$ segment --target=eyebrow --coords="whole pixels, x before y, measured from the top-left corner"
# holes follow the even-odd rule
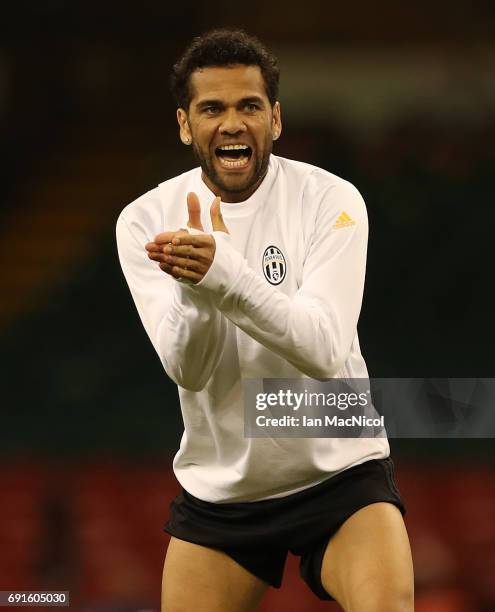
[[[196,104],[196,110],[200,111],[208,107],[213,106],[219,107],[223,108],[225,105],[223,101],[216,99],[210,99],[201,101]],[[255,103],[261,106],[264,106],[264,102],[262,98],[258,96],[249,96],[241,99],[237,102],[236,106],[244,106],[247,104]]]
[[[264,102],[262,98],[258,96],[250,96],[244,98],[240,100],[239,104],[242,105],[250,104],[251,103],[255,103],[263,107],[264,103]]]

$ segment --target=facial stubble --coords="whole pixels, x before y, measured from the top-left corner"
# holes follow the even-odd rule
[[[246,182],[235,186],[227,185],[221,178],[215,169],[213,162],[209,153],[204,155],[193,137],[192,142],[192,146],[193,152],[201,167],[203,172],[208,178],[218,189],[227,194],[238,194],[249,190],[256,185],[260,183],[266,174],[273,145],[273,142],[271,138],[265,142],[265,146],[260,155],[256,155],[255,160],[255,165],[251,175],[247,177]],[[253,150],[252,155],[256,154]]]

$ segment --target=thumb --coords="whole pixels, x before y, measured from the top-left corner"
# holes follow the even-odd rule
[[[199,199],[195,192],[189,192],[187,195],[187,205],[189,218],[187,223],[188,227],[193,228],[199,230],[203,230],[203,227],[201,223],[201,209]]]
[[[228,234],[228,230],[223,220],[221,212],[221,197],[216,197],[213,202],[210,209],[210,214],[212,223],[213,231],[220,231],[224,232]]]

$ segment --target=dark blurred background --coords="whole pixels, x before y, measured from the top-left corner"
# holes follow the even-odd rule
[[[194,164],[189,149],[180,145],[168,80],[169,68],[194,35],[214,26],[239,26],[259,36],[280,58],[284,131],[275,153],[318,165],[355,183],[367,202],[370,221],[369,259],[365,297],[359,328],[361,344],[371,375],[385,377],[493,377],[493,181],[495,125],[495,5],[489,1],[336,3],[308,0],[297,7],[281,2],[167,4],[150,0],[137,3],[47,0],[4,4],[0,26],[0,353],[2,377],[0,447],[0,589],[70,589],[75,610],[158,610],[161,569],[168,538],[161,532],[176,486],[170,466],[182,429],[175,386],[167,379],[140,323],[117,260],[113,226],[121,209],[139,195]],[[416,563],[418,612],[474,612],[495,610],[495,480],[493,440],[391,440],[398,480],[409,508],[407,519]],[[291,559],[282,592],[271,592],[262,610],[328,610],[298,581],[296,565]]]

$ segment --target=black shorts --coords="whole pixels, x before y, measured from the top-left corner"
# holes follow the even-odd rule
[[[325,590],[321,582],[321,569],[323,558],[329,539],[348,518],[359,509],[373,503],[388,502],[396,505],[404,516],[405,508],[395,482],[393,461],[390,457],[385,459],[367,461],[344,471],[315,486],[281,498],[243,503],[213,503],[200,500],[184,490],[171,504],[171,516],[164,529],[176,538],[223,551],[250,572],[275,588],[280,588],[288,550],[300,558],[300,574],[314,593],[321,599],[332,599]]]

